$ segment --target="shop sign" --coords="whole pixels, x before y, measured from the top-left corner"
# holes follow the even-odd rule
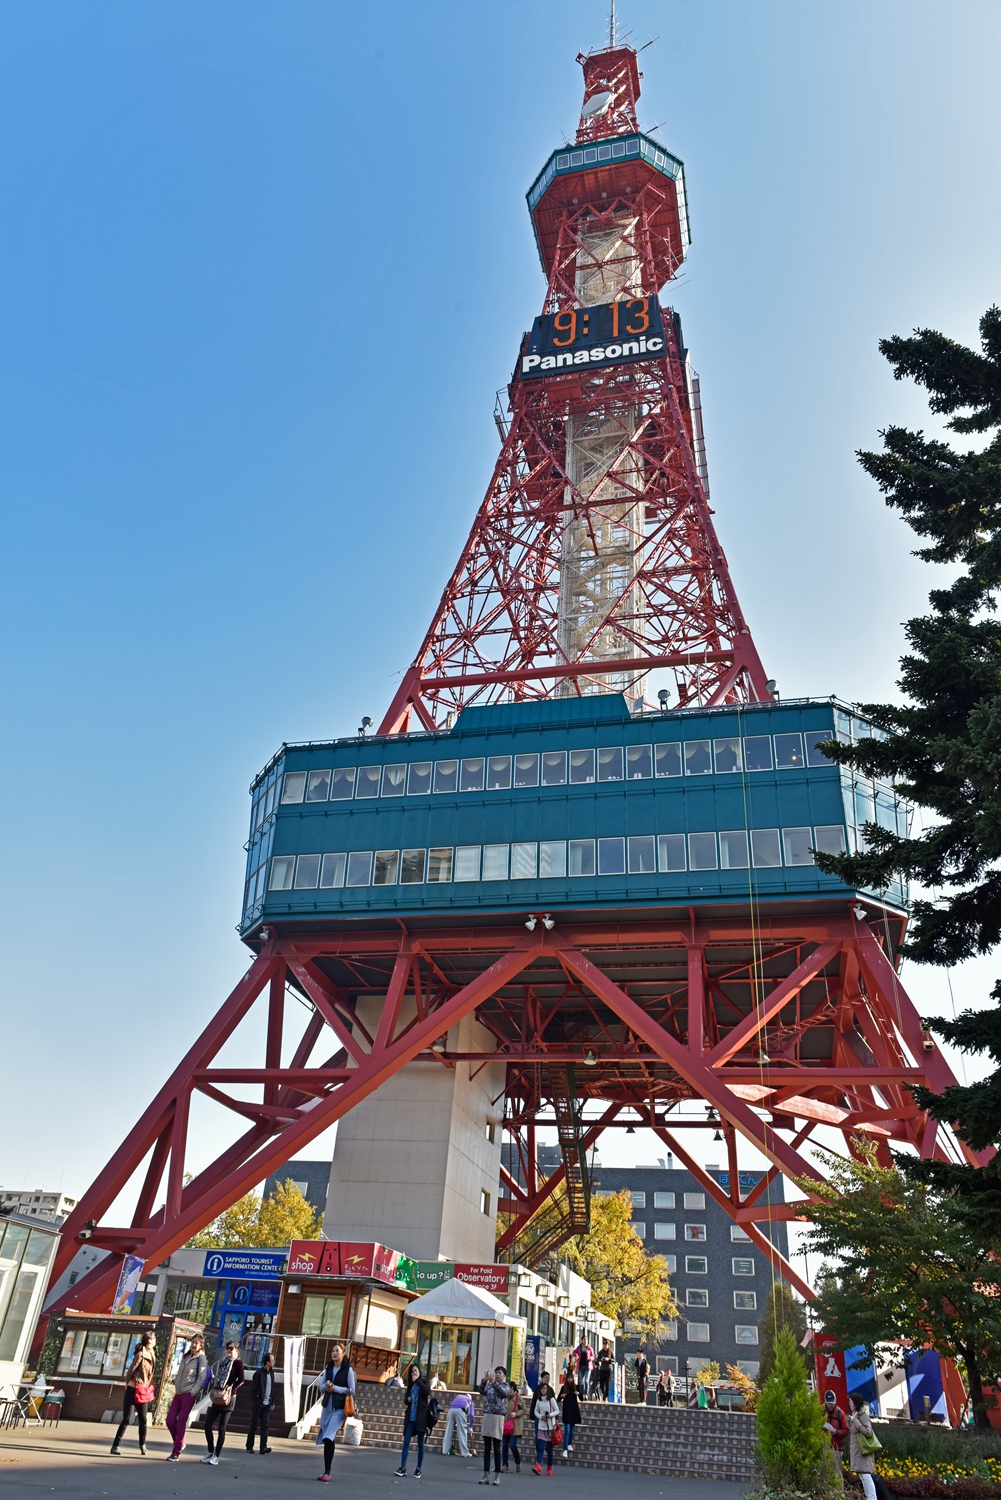
[[[383,1245],[371,1242],[293,1241],[290,1247],[288,1265],[288,1275],[340,1276],[381,1281],[392,1285],[396,1284],[400,1253]]]
[[[414,1289],[422,1294],[431,1290],[449,1280],[455,1277],[455,1266],[452,1262],[432,1261],[420,1261],[415,1263],[416,1267],[414,1282]]]
[[[251,1278],[255,1277],[278,1278],[285,1272],[287,1255],[284,1251],[261,1251],[249,1249],[245,1250],[211,1250],[206,1252],[203,1275],[207,1277],[230,1277]]]
[[[510,1268],[507,1264],[456,1264],[453,1273],[455,1279],[479,1287],[502,1299],[506,1297],[508,1292],[508,1279]]]

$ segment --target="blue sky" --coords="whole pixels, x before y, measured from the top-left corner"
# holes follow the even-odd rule
[[[246,966],[236,935],[250,779],[281,741],[353,732],[365,712],[378,719],[421,638],[497,456],[492,403],[544,293],[523,196],[549,152],[574,130],[581,96],[576,51],[603,41],[604,0],[396,3],[58,3],[0,3],[0,495],[3,504],[4,902],[13,941],[5,966],[5,1102],[22,1127],[0,1147],[0,1182],[83,1189]],[[917,392],[892,380],[875,347],[880,335],[931,325],[968,341],[998,291],[999,10],[988,0],[849,0],[837,7],[778,0],[624,0],[621,20],[645,50],[642,117],[686,163],[694,245],[680,280],[662,296],[679,308],[702,386],[715,520],[760,652],[785,694],[890,695],[906,617],[920,611],[933,578],[852,457],[893,420],[931,427]],[[948,1006],[945,976],[910,972],[924,1010]],[[958,1001],[987,995],[990,961],[953,976]]]

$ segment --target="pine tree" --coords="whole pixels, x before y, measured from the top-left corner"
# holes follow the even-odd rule
[[[916,554],[924,560],[960,566],[953,585],[929,593],[930,613],[906,622],[910,653],[902,658],[899,682],[906,703],[860,705],[878,733],[854,745],[827,745],[832,758],[863,773],[896,781],[903,795],[935,813],[935,823],[917,838],[867,824],[865,851],[838,860],[818,855],[818,865],[865,889],[883,889],[895,876],[918,881],[934,895],[915,901],[906,953],[917,962],[947,965],[992,950],[1001,938],[1001,627],[995,606],[1001,583],[1001,309],[992,306],[980,321],[981,354],[929,329],[879,343],[897,379],[912,378],[929,392],[929,405],[957,434],[986,438],[974,452],[895,426],[883,432],[884,452],[861,452],[859,461],[925,544]],[[1001,1245],[1001,1154],[983,1169],[932,1162],[900,1162],[906,1173],[953,1195],[958,1210],[988,1239]],[[914,1090],[919,1104],[939,1120],[953,1124],[975,1151],[1001,1144],[1001,1066],[990,1077],[968,1087],[952,1086],[939,1097],[920,1087]],[[994,1009],[964,1012],[957,1020],[929,1019],[926,1026],[964,1051],[985,1054],[1001,1065],[1001,980],[993,988]]]
[[[774,1367],[757,1401],[758,1454],[769,1488],[819,1496],[826,1494],[834,1487],[833,1463],[829,1437],[824,1426],[826,1417],[818,1397],[807,1387],[802,1359],[792,1329],[780,1328],[775,1341]]]
[[[777,1337],[781,1330],[790,1329],[798,1349],[808,1329],[805,1306],[794,1297],[787,1283],[776,1278],[773,1282],[760,1323],[761,1341],[758,1385],[763,1387],[773,1370]],[[805,1374],[809,1367],[808,1357],[800,1350],[801,1363]]]

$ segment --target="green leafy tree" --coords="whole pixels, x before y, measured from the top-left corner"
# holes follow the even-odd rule
[[[804,1304],[795,1298],[787,1284],[777,1278],[772,1284],[760,1322],[761,1342],[758,1382],[762,1387],[770,1375],[774,1366],[777,1335],[783,1329],[788,1328],[793,1334],[805,1375],[809,1368],[809,1358],[799,1347],[807,1331],[807,1319]]]
[[[272,1196],[264,1200],[250,1192],[223,1212],[213,1223],[189,1240],[191,1248],[285,1247],[295,1239],[320,1239],[322,1232],[322,1216],[315,1212],[298,1187],[290,1179],[277,1185]]]
[[[776,1338],[773,1369],[757,1400],[758,1455],[769,1489],[823,1497],[836,1487],[830,1440],[824,1426],[826,1417],[818,1397],[807,1386],[803,1364],[792,1329],[780,1328]]]
[[[983,1241],[951,1196],[892,1167],[880,1167],[872,1144],[856,1138],[856,1160],[816,1153],[830,1173],[827,1183],[809,1179],[809,1190],[820,1200],[802,1206],[802,1215],[811,1221],[810,1246],[847,1269],[823,1279],[814,1309],[825,1330],[842,1349],[861,1345],[879,1368],[901,1362],[903,1344],[930,1345],[941,1355],[964,1361],[976,1423],[984,1431],[989,1427],[983,1386],[1001,1380],[1001,1287],[995,1247]]]
[[[666,1262],[662,1256],[648,1255],[631,1222],[632,1202],[628,1190],[607,1196],[593,1196],[591,1202],[591,1230],[588,1234],[568,1243],[563,1252],[563,1259],[592,1285],[592,1305],[600,1312],[641,1335],[655,1338],[664,1321],[676,1316],[677,1309],[669,1283]]]
[[[955,433],[976,441],[965,449],[897,426],[883,432],[884,451],[860,453],[860,462],[924,544],[916,554],[925,560],[959,566],[954,584],[929,593],[930,613],[906,622],[910,652],[900,660],[904,705],[868,704],[860,707],[882,736],[828,747],[833,758],[862,772],[896,780],[904,794],[936,814],[934,825],[912,839],[868,824],[865,852],[837,860],[818,855],[819,866],[867,889],[883,889],[896,875],[918,881],[930,894],[915,901],[906,952],[917,962],[948,965],[996,947],[1001,935],[1001,630],[995,607],[1001,582],[1001,309],[994,306],[980,319],[980,353],[929,329],[880,341],[897,379],[912,378],[929,392],[929,406]],[[937,1119],[954,1125],[970,1147],[978,1151],[1001,1144],[1001,980],[992,989],[993,1009],[966,1012],[955,1020],[929,1019],[925,1025],[965,1052],[987,1054],[996,1067],[990,1077],[966,1087],[955,1085],[939,1096],[916,1087],[917,1101]],[[900,1162],[903,1170],[953,1196],[980,1234],[1001,1243],[1001,1154],[983,1169],[941,1162]]]

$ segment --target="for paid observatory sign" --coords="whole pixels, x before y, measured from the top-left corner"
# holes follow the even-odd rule
[[[553,375],[582,367],[612,366],[663,356],[665,344],[661,309],[656,297],[638,297],[632,299],[582,308],[573,308],[537,318],[520,357],[519,377],[529,379]]]

